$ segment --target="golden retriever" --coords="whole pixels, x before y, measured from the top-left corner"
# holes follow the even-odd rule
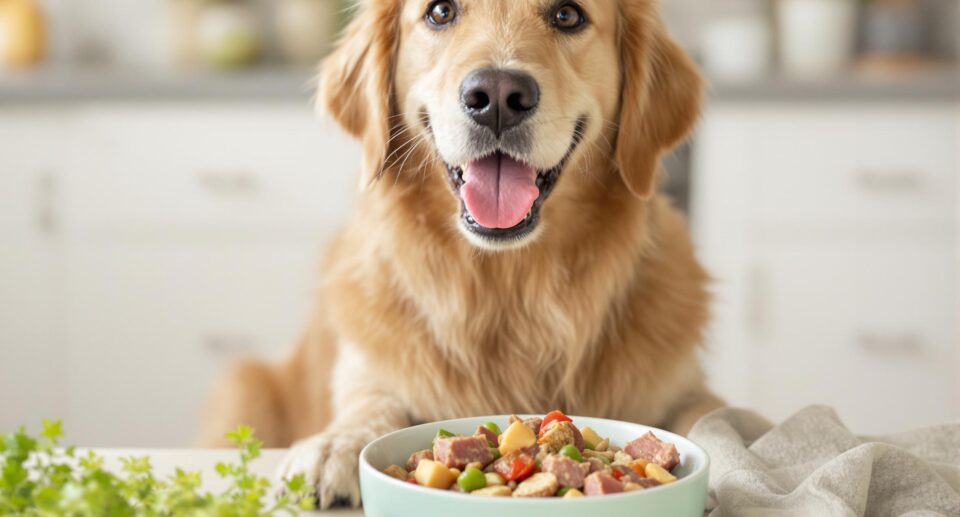
[[[201,442],[218,445],[222,431],[241,422],[253,425],[269,447],[295,444],[279,474],[303,473],[318,487],[320,505],[359,504],[357,457],[362,446],[380,435],[416,422],[486,414],[541,413],[551,409],[652,424],[683,432],[704,413],[723,404],[706,389],[696,354],[707,315],[707,276],[695,258],[683,217],[655,189],[661,155],[684,138],[698,119],[703,82],[691,60],[668,35],[651,0],[363,0],[339,47],[323,64],[319,103],[344,129],[363,141],[362,191],[354,217],[327,250],[318,310],[302,341],[283,364],[244,363],[233,370],[211,398]]]

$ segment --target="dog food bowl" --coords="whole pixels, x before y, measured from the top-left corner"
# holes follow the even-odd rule
[[[505,424],[509,416],[503,415],[450,420],[415,426],[388,434],[372,442],[360,452],[359,472],[365,517],[526,517],[541,515],[556,517],[643,517],[649,516],[702,517],[707,494],[709,458],[704,450],[692,442],[676,434],[638,424],[587,417],[571,417],[576,425],[592,427],[599,434],[610,439],[611,444],[621,446],[651,430],[661,440],[676,444],[681,463],[672,471],[679,479],[673,483],[639,491],[609,495],[569,499],[559,498],[531,498],[485,497],[423,487],[401,481],[381,472],[392,464],[404,465],[411,452],[428,448],[438,429],[443,428],[457,434],[472,435],[478,426],[489,421]]]

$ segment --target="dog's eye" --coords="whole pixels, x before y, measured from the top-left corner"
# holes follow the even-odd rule
[[[572,3],[567,3],[562,5],[554,11],[552,19],[553,25],[560,30],[567,32],[577,31],[586,21],[585,16],[580,7]]]
[[[451,24],[456,19],[456,9],[452,1],[446,0],[439,0],[432,3],[428,8],[426,15],[427,21],[434,26],[441,27]]]

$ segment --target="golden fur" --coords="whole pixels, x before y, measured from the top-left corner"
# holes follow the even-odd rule
[[[700,415],[722,404],[706,389],[696,355],[707,316],[707,276],[696,260],[682,216],[654,189],[660,156],[689,133],[699,114],[702,81],[691,61],[666,33],[652,0],[581,0],[592,26],[578,35],[555,36],[539,17],[546,0],[461,0],[461,21],[443,34],[422,26],[426,0],[366,0],[322,72],[320,105],[364,146],[362,191],[353,219],[329,247],[324,264],[320,308],[294,353],[280,365],[247,362],[234,370],[211,399],[201,442],[215,446],[222,431],[240,422],[252,424],[268,446],[285,446],[301,438],[280,474],[303,472],[319,487],[323,507],[343,498],[356,505],[356,452],[373,437],[416,421],[517,412],[541,413],[553,409],[651,424],[685,432]],[[537,135],[569,134],[572,119],[584,112],[588,120],[583,142],[569,161],[552,196],[543,205],[541,230],[521,246],[494,252],[471,243],[457,228],[458,203],[424,121],[425,113],[437,114],[467,72],[483,66],[521,66],[534,74],[544,90]]]

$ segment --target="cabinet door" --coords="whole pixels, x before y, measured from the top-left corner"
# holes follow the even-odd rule
[[[202,405],[215,379],[224,372],[231,361],[243,355],[274,359],[290,350],[314,306],[315,274],[319,246],[308,243],[212,243],[186,244],[160,241],[153,243],[99,243],[70,250],[68,276],[69,370],[71,438],[82,446],[190,446],[196,434]]]
[[[780,247],[759,251],[750,291],[757,298],[747,301],[756,311],[748,321],[753,345],[745,357],[751,366],[750,404],[774,418],[782,418],[804,406],[819,403],[835,406],[846,422],[857,432],[870,433],[891,432],[960,418],[960,378],[957,374],[958,344],[956,325],[957,289],[956,256],[952,245],[891,247],[867,244],[848,248],[826,248]]]
[[[61,290],[63,284],[59,210],[57,191],[59,181],[64,173],[66,148],[65,115],[7,109],[0,121],[0,430],[10,430],[20,425],[36,426],[42,418],[61,418],[64,412],[63,349]]]
[[[229,103],[208,105],[132,105],[101,107],[84,114],[83,124],[90,151],[81,156],[83,174],[71,177],[67,192],[72,225],[83,235],[121,232],[163,232],[177,237],[203,229],[224,232],[243,230],[272,238],[296,229],[327,232],[340,225],[348,213],[358,184],[360,155],[357,144],[330,124],[318,119],[306,105],[282,103],[244,104]]]

